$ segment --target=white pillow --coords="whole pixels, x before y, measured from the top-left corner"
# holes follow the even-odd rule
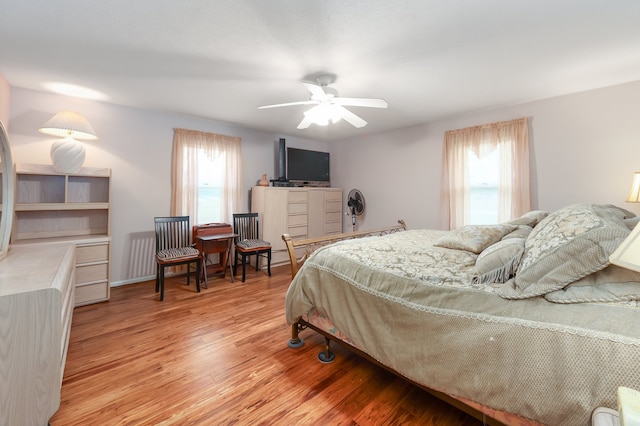
[[[626,211],[610,205],[582,204],[574,204],[552,213],[540,222],[533,230],[525,242],[525,251],[517,270],[515,277],[496,290],[504,298],[518,299],[542,295],[561,288],[581,278],[606,267],[609,263],[609,257],[630,232],[623,220],[626,216]]]
[[[518,226],[509,224],[499,224],[495,225],[467,225],[455,230],[449,232],[437,240],[434,245],[441,247],[469,251],[476,254],[481,253],[485,248],[498,241],[505,235],[515,230]]]
[[[475,273],[472,279],[472,283],[476,284],[491,283],[503,283],[510,279],[515,273],[521,258],[524,252],[525,242],[525,238],[508,238],[491,245],[481,252],[476,260],[475,268],[474,269]]]

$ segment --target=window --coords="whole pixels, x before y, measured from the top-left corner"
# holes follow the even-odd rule
[[[241,211],[242,196],[241,181],[242,172],[241,161],[241,138],[182,129],[174,129],[171,215],[190,215],[192,225],[216,222],[230,223],[234,212]]]
[[[224,155],[220,155],[213,159],[208,158],[204,151],[198,153],[198,185],[197,208],[197,224],[223,222],[222,199],[222,194],[224,163]]]
[[[498,196],[499,178],[499,160],[500,148],[498,147],[489,154],[479,159],[472,149],[467,149],[467,159],[469,166],[469,219],[468,224],[493,224],[499,222],[499,200]]]
[[[529,179],[528,134],[527,118],[473,127],[445,132],[443,156],[443,172],[441,198],[442,220],[451,230],[467,224],[485,224],[502,222],[521,215],[530,210]]]

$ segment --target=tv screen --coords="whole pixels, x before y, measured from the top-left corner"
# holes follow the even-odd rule
[[[330,180],[330,158],[329,153],[295,148],[287,148],[287,179],[290,181],[312,184],[317,182],[319,183],[328,184]]]

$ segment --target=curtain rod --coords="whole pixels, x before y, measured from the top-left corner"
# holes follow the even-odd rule
[[[467,131],[475,129],[481,129],[500,126],[510,124],[516,124],[522,121],[527,122],[527,117],[523,117],[516,119],[510,120],[491,123],[473,126],[466,127],[461,129],[457,129],[445,131],[445,133],[458,132]]]
[[[181,128],[173,128],[174,132],[187,133],[205,135],[220,137],[232,138],[236,139],[241,140],[241,137],[215,133],[189,129]]]

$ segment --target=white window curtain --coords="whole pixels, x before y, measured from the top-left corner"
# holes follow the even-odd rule
[[[445,132],[443,155],[443,171],[441,189],[441,215],[444,225],[451,229],[455,229],[468,223],[470,215],[469,202],[470,191],[468,153],[470,149],[479,159],[499,148],[499,165],[498,200],[499,205],[498,216],[500,222],[518,217],[530,210],[529,158],[528,137],[528,123],[526,117],[510,121],[489,124]]]
[[[211,160],[219,159],[224,168],[221,201],[221,222],[231,223],[233,213],[241,211],[242,205],[242,195],[241,138],[235,137],[184,129],[174,129],[173,150],[171,215],[190,215],[192,225],[198,224],[198,157],[205,155]]]

